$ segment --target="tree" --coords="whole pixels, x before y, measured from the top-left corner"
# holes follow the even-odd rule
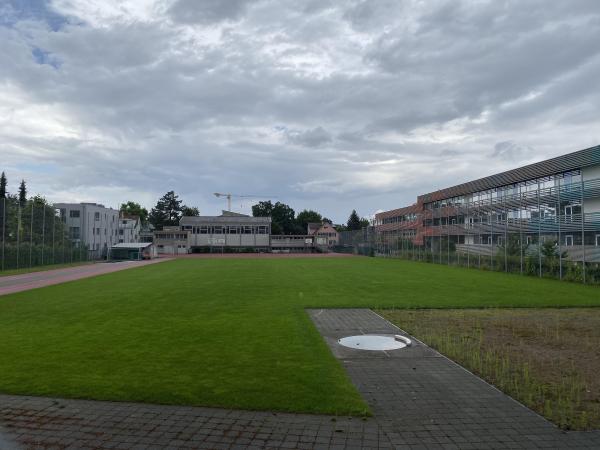
[[[280,202],[274,204],[270,201],[262,201],[257,204],[252,206],[253,217],[271,217],[272,221],[271,228],[272,234],[296,234],[300,231],[295,219],[295,213],[293,209],[287,205]]]
[[[184,205],[182,208],[182,216],[186,216],[189,217],[191,216],[196,217],[200,215],[200,210],[196,207],[189,207]]]
[[[369,219],[365,218],[361,218],[360,221],[360,229],[365,228],[371,225]]]
[[[121,204],[120,208],[120,212],[130,216],[138,216],[142,225],[144,225],[148,219],[148,213],[147,209],[143,207],[138,203],[131,201],[127,201],[129,202]]]
[[[0,199],[4,199],[6,198],[7,190],[6,192],[7,183],[7,179],[4,172],[2,172],[0,176]]]
[[[352,210],[351,214],[348,219],[347,224],[347,230],[353,231],[354,230],[360,230],[361,228],[361,220],[356,211],[357,210]]]
[[[24,180],[22,180],[19,187],[19,204],[23,207],[24,207],[27,201],[27,195],[26,184]]]
[[[160,230],[165,226],[173,226],[178,225],[181,215],[182,208],[181,206],[182,202],[175,193],[174,191],[169,191],[162,197],[158,201],[155,207],[150,212],[148,220],[156,229]]]
[[[312,210],[304,210],[297,214],[296,221],[298,227],[303,233],[307,232],[308,223],[320,223],[324,220],[321,215],[317,212]]]

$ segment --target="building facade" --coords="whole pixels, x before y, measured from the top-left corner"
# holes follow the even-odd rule
[[[121,216],[119,219],[118,243],[136,243],[140,242],[141,224],[140,219],[136,216],[127,217]]]
[[[307,226],[307,231],[308,235],[314,237],[314,246],[323,250],[339,245],[339,233],[331,223],[325,221],[321,223],[309,223]]]
[[[544,273],[553,270],[560,279],[569,271],[578,271],[578,277],[585,278],[586,263],[600,263],[600,145],[419,196],[415,205],[377,214],[375,222],[379,252],[393,254],[410,247],[412,252],[419,252],[429,259],[447,263],[465,262],[498,270]]]
[[[89,253],[88,257],[92,259],[106,258],[109,248],[118,242],[119,218],[119,211],[100,204],[92,203],[57,203],[53,206],[60,211],[60,216],[68,230],[70,240],[77,245],[83,246],[87,247]]]

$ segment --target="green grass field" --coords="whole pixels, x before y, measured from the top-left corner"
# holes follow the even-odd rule
[[[303,310],[307,307],[342,307],[417,308],[584,306],[600,305],[600,291],[597,287],[397,260],[358,257],[325,259],[183,259],[6,296],[0,298],[0,392],[52,396],[322,413],[361,414],[369,410]]]

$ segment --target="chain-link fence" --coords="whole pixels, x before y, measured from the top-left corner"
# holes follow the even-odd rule
[[[597,212],[600,199],[600,179],[583,180],[579,173],[553,177],[464,197],[444,200],[423,210],[413,222],[393,224],[395,229],[383,225],[375,231],[371,228],[356,232],[342,232],[340,236],[340,251],[377,256],[394,257],[457,266],[593,284],[600,284],[600,212]]]
[[[58,210],[48,203],[41,197],[35,197],[20,203],[16,197],[0,198],[0,272],[56,264],[73,263],[87,261],[94,257],[83,243],[72,241]]]

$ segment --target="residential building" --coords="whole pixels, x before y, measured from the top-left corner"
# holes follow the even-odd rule
[[[96,203],[54,203],[55,209],[60,210],[60,216],[63,221],[68,232],[68,236],[75,244],[87,247],[90,258],[104,258],[108,253],[108,249],[118,241],[118,226],[119,211]]]
[[[319,247],[323,249],[333,247],[339,244],[339,235],[337,231],[333,225],[330,222],[324,221],[321,223],[309,223],[307,226],[307,235],[315,237],[315,246]]]
[[[141,222],[138,216],[126,216],[122,214],[119,220],[119,230],[118,243],[136,243],[140,242]]]

